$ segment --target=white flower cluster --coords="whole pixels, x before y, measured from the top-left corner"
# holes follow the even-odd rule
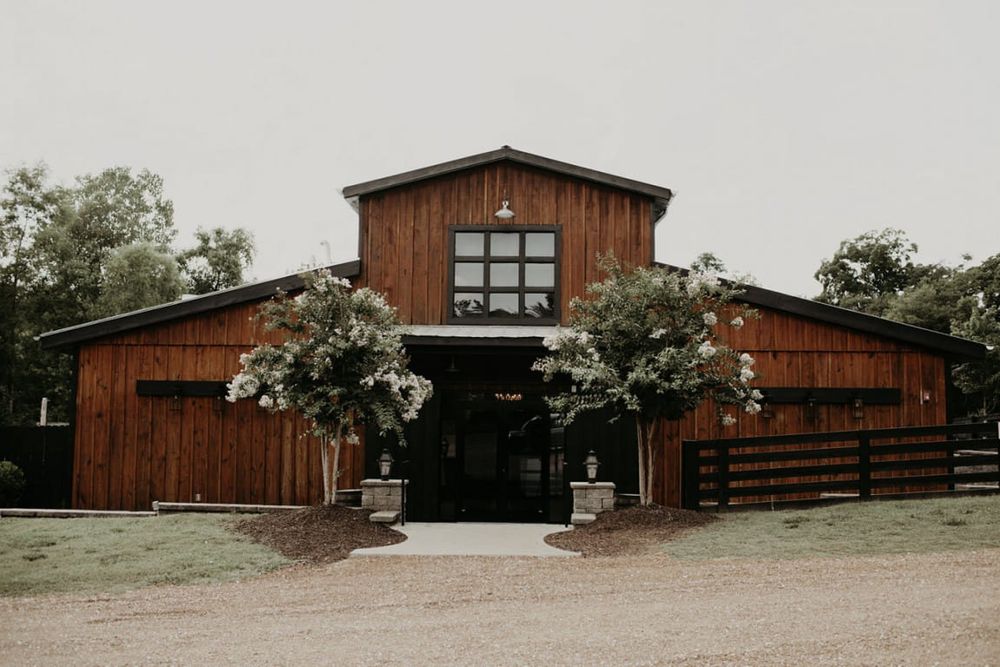
[[[706,326],[710,327],[716,325],[718,321],[716,314],[710,311],[703,314],[703,320]]]
[[[704,359],[711,359],[717,353],[717,349],[713,346],[709,340],[704,340],[700,345],[697,351],[699,355]]]
[[[710,273],[696,272],[691,272],[688,276],[686,290],[689,296],[694,296],[703,291],[712,291],[719,286],[720,282],[718,275]]]
[[[740,328],[744,325],[744,321],[741,316],[737,316],[730,321],[730,326],[736,328]]]
[[[593,338],[587,331],[578,331],[571,328],[558,328],[555,334],[547,336],[543,339],[543,346],[550,351],[558,351],[566,342],[575,342],[583,346],[589,346]]]
[[[402,416],[403,421],[412,421],[416,419],[420,408],[430,395],[431,385],[429,381],[407,370],[402,370],[397,367],[382,369],[361,379],[360,384],[364,387],[371,389],[378,383],[382,384],[390,389],[396,401],[403,407]]]
[[[739,356],[740,370],[740,380],[745,386],[757,376],[750,368],[755,362],[752,356],[747,353],[743,353]],[[763,394],[757,389],[753,389],[747,393],[747,399],[744,404],[744,410],[750,414],[756,414],[761,411],[761,407],[758,401],[763,398]]]
[[[231,382],[227,384],[227,393],[226,400],[230,402],[235,402],[239,399],[253,397],[257,392],[259,388],[259,381],[251,374],[242,372],[233,377]],[[240,357],[241,362],[245,365],[249,355],[244,354]]]

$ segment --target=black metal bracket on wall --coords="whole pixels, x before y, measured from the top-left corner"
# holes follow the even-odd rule
[[[790,387],[756,387],[764,395],[760,402],[768,404],[815,404],[819,405],[830,404],[852,404],[857,400],[862,400],[864,405],[897,405],[901,403],[901,390],[897,388],[812,388]]]
[[[136,380],[136,391],[138,396],[171,397],[225,397],[228,391],[226,381],[157,380]]]

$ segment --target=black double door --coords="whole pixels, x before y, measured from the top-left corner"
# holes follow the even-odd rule
[[[517,393],[498,393],[461,394],[446,402],[442,413],[441,486],[440,493],[442,518],[463,521],[543,522],[557,520],[561,512],[563,451],[562,430],[551,419],[547,407],[540,397],[532,397]]]

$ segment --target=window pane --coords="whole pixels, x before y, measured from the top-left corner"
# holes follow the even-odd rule
[[[525,252],[526,256],[553,257],[555,248],[554,240],[555,234],[551,232],[543,233],[530,232],[525,234]]]
[[[554,317],[554,297],[552,293],[525,293],[525,307],[524,316],[531,317],[547,318]]]
[[[489,315],[503,317],[516,317],[518,314],[518,294],[490,293],[490,306]]]
[[[484,263],[455,262],[455,286],[462,287],[464,286],[479,287],[483,285]]]
[[[525,265],[525,286],[530,287],[554,287],[554,264],[548,263],[529,263]]]
[[[465,317],[482,315],[483,311],[483,293],[459,293],[455,292],[453,307],[455,317]]]
[[[490,255],[496,257],[515,257],[519,255],[519,234],[515,233],[492,233],[490,239]]]
[[[519,267],[518,263],[490,263],[490,285],[493,287],[516,287],[519,283],[518,279]]]
[[[484,234],[479,232],[455,232],[455,256],[484,256]]]

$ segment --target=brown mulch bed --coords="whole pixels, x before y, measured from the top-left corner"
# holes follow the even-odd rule
[[[328,563],[344,559],[355,549],[389,545],[404,541],[406,536],[381,524],[372,523],[369,519],[370,511],[335,505],[308,508],[301,510],[264,514],[239,521],[235,525],[235,530],[256,542],[263,544],[294,560],[310,563]]]
[[[687,530],[703,526],[717,520],[714,515],[693,511],[657,506],[645,507],[634,507],[600,514],[593,523],[577,526],[573,530],[549,534],[544,540],[551,546],[580,553],[586,557],[638,555],[653,550],[660,544]]]

